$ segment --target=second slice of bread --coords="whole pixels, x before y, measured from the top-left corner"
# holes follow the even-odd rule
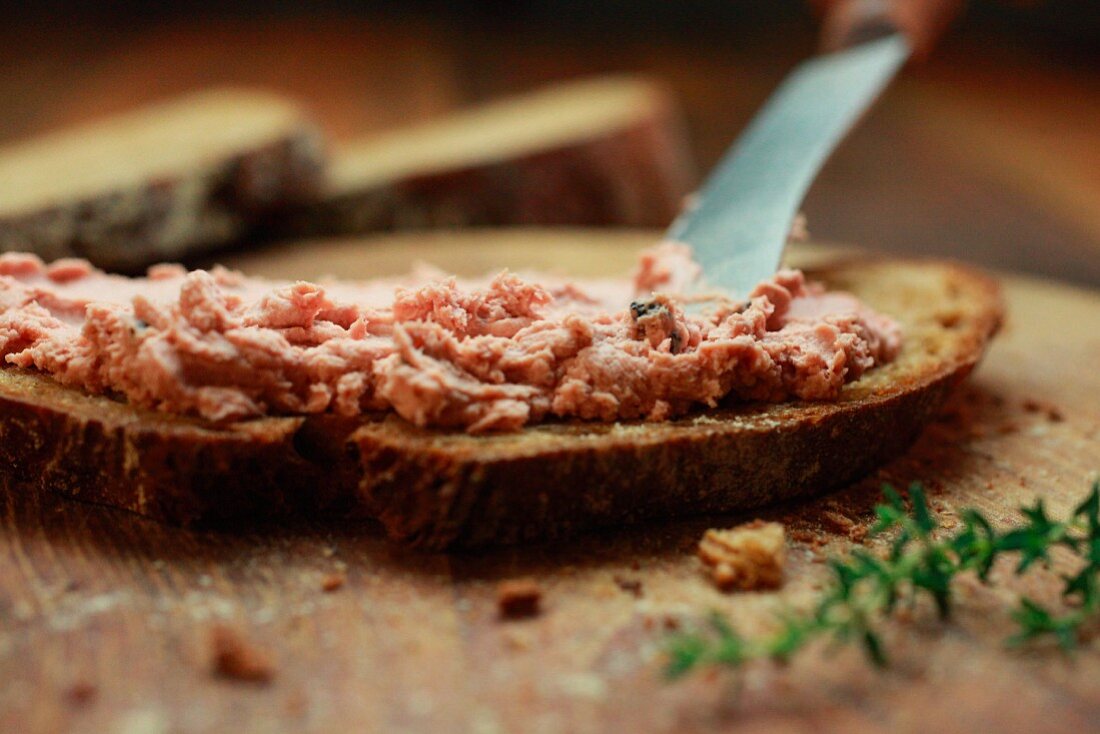
[[[130,270],[158,261],[175,260],[236,240],[258,221],[289,205],[315,199],[320,189],[323,160],[320,137],[296,106],[277,96],[254,91],[219,89],[192,94],[117,116],[0,148],[0,251],[30,251],[49,259],[71,256],[83,257],[104,268]]]
[[[642,78],[609,76],[557,84],[457,112],[442,118],[349,143],[334,149],[325,192],[320,201],[299,211],[292,224],[301,232],[353,234],[382,230],[451,226],[515,224],[665,226],[678,213],[696,178],[675,104],[662,87]]]

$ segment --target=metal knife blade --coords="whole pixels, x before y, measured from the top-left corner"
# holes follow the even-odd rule
[[[723,289],[743,298],[758,282],[776,273],[793,220],[810,185],[833,150],[881,92],[910,54],[909,44],[899,33],[805,62],[789,75],[745,130],[696,195],[691,205],[678,217],[667,232],[666,238],[690,244],[703,271],[704,285]]]

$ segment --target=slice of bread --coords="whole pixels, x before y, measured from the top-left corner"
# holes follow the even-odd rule
[[[877,260],[863,258],[818,263],[807,271],[832,287],[848,290],[902,323],[906,337],[899,359],[844,387],[840,401],[827,403],[733,404],[663,423],[545,423],[513,434],[479,435],[416,428],[390,414],[351,419],[330,416],[266,418],[222,427],[134,408],[117,401],[65,388],[38,374],[9,368],[0,370],[0,476],[9,491],[51,491],[82,500],[117,506],[171,522],[215,521],[250,516],[335,512],[356,513],[379,520],[393,538],[434,549],[516,542],[656,518],[738,510],[813,494],[849,483],[905,449],[934,414],[951,389],[972,370],[1001,322],[1002,306],[995,282],[963,266],[940,262]],[[428,237],[394,237],[370,244],[347,242],[250,255],[235,264],[261,275],[280,276],[308,255],[314,267],[298,270],[304,278],[332,269],[347,277],[388,274],[417,257],[466,274],[488,262],[519,267],[553,261],[579,275],[620,271],[637,249],[654,241],[658,234],[587,231],[552,233],[517,230]],[[792,265],[807,261],[796,250]]]
[[[316,233],[352,233],[437,226],[522,224],[666,226],[677,213],[696,179],[675,105],[662,88],[641,78],[610,76],[563,83],[462,111],[437,120],[356,141],[334,150],[325,194],[320,203],[305,208],[292,219],[295,230]]]
[[[157,261],[172,260],[240,238],[258,220],[281,208],[318,196],[323,160],[319,136],[297,107],[278,96],[252,91],[221,89],[197,93],[69,130],[60,131],[0,148],[0,251],[30,251],[49,259],[79,255],[106,269],[131,269]]]

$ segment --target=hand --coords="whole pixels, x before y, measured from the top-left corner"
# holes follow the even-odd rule
[[[823,17],[821,37],[822,50],[832,51],[899,30],[907,36],[913,48],[913,56],[919,59],[926,57],[938,38],[962,9],[965,0],[810,0]]]

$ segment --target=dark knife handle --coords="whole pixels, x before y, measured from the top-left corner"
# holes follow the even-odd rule
[[[935,42],[964,4],[963,0],[818,0],[817,4],[825,9],[821,37],[822,48],[826,51],[839,50],[900,31],[906,35],[913,47],[913,55],[918,58],[926,57]]]

